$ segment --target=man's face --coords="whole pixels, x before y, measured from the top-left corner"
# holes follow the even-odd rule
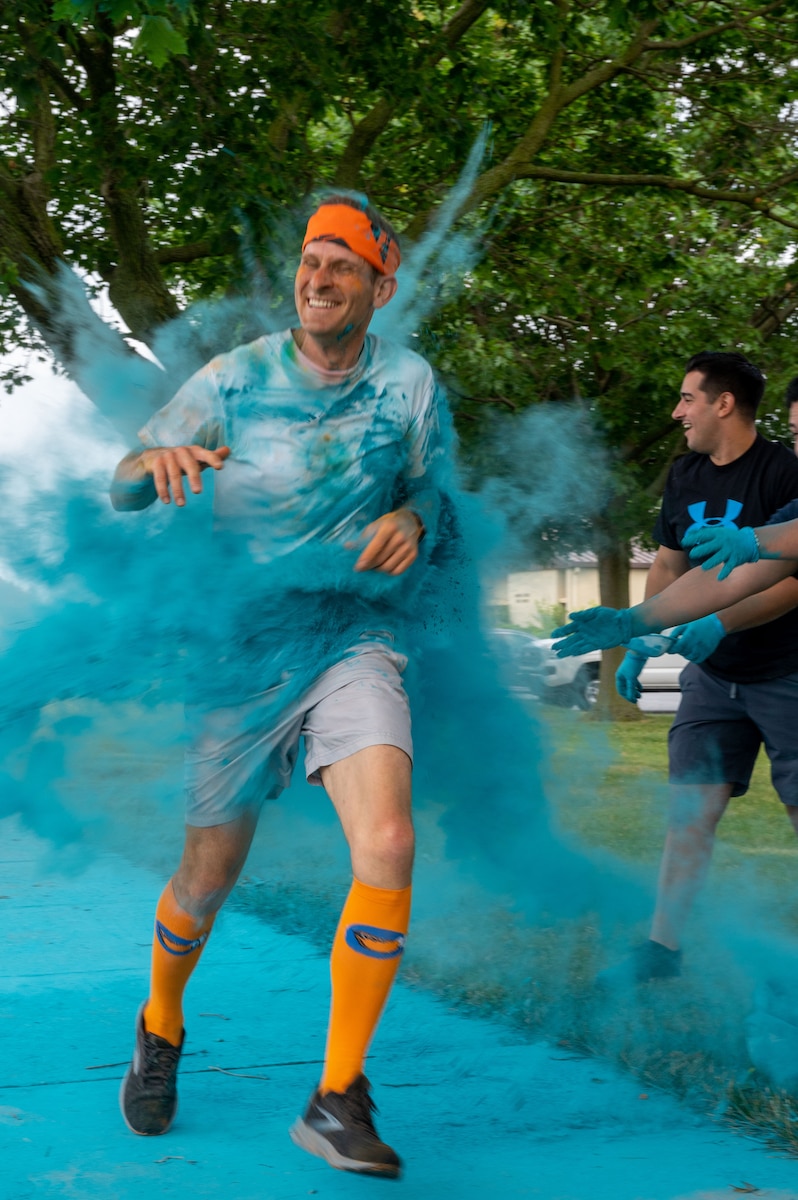
[[[721,429],[717,400],[713,402],[703,388],[703,374],[699,371],[691,371],[686,374],[681,385],[679,402],[671,414],[673,418],[682,424],[689,449],[699,453],[712,453],[716,445]]]
[[[793,439],[794,451],[798,456],[798,401],[794,401],[789,408],[789,427],[790,433]]]
[[[365,260],[345,247],[329,241],[312,241],[304,250],[295,279],[295,301],[301,327],[319,342],[336,342],[356,330],[364,331],[375,308],[381,307],[393,294],[396,280],[377,274]]]

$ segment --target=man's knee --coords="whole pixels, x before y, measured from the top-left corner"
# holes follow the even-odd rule
[[[235,884],[246,859],[253,831],[249,826],[241,828],[232,824],[228,826],[219,826],[203,829],[189,826],[182,859],[173,883],[178,903],[195,916],[207,916],[218,910]]]
[[[224,902],[235,883],[238,872],[234,874],[220,871],[204,870],[193,873],[181,865],[173,880],[173,888],[178,902],[185,911],[198,918],[208,917],[216,913]]]
[[[386,818],[368,830],[364,830],[359,840],[372,857],[377,859],[387,866],[406,867],[412,865],[415,848],[415,837],[412,822],[406,816]]]
[[[668,819],[669,831],[677,833],[688,831],[697,834],[713,835],[731,797],[732,785],[673,785],[671,791]]]

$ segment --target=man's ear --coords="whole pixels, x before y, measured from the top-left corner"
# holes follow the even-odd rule
[[[728,416],[736,410],[736,399],[733,393],[724,390],[716,399],[715,404],[717,414],[722,417]]]
[[[374,290],[374,309],[383,307],[392,299],[396,292],[398,284],[395,276],[391,275],[382,276],[380,275],[377,279]]]

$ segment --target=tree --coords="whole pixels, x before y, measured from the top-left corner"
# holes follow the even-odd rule
[[[6,112],[2,141],[0,236],[6,297],[3,326],[7,345],[21,338],[20,309],[53,355],[69,367],[74,350],[62,322],[53,321],[46,286],[63,260],[108,292],[129,333],[145,344],[190,301],[241,285],[241,246],[258,250],[279,232],[281,210],[321,183],[363,188],[410,232],[420,233],[460,169],[483,121],[493,122],[493,156],[461,207],[476,212],[507,193],[540,196],[542,217],[551,179],[603,196],[612,188],[665,190],[797,227],[786,193],[798,176],[789,156],[794,127],[787,70],[794,51],[788,33],[795,0],[760,4],[586,0],[582,3],[465,0],[461,3],[329,0],[279,0],[269,5],[177,0],[8,0],[0,20],[4,46],[2,81]]]
[[[665,382],[658,374],[640,411],[640,363],[651,363],[651,326],[665,338],[664,354],[681,356],[706,322],[726,344],[777,332],[795,311],[795,274],[786,249],[798,226],[795,105],[791,83],[797,1],[593,0],[371,0],[276,0],[266,5],[233,0],[6,0],[0,20],[4,49],[0,79],[6,117],[0,135],[0,336],[4,350],[21,344],[53,356],[90,395],[98,393],[97,345],[127,354],[129,387],[161,400],[204,358],[241,338],[253,316],[244,304],[232,324],[202,323],[198,302],[225,294],[245,296],[262,283],[283,294],[272,248],[294,243],[303,199],[320,185],[364,189],[412,240],[423,233],[447,196],[481,130],[490,122],[491,150],[458,209],[463,226],[488,231],[486,260],[472,275],[467,302],[431,324],[427,339],[473,399],[461,416],[495,398],[505,368],[519,394],[589,397],[620,465],[618,494],[604,524],[614,538],[601,547],[611,600],[620,548],[667,458]],[[66,286],[63,263],[76,270],[92,292],[106,289],[124,327],[113,331]],[[171,357],[162,332],[183,315],[180,350]],[[133,341],[157,348],[162,371],[139,355]],[[479,337],[497,369],[477,371]]]

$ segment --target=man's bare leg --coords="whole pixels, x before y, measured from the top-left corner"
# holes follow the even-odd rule
[[[680,948],[682,934],[697,894],[703,885],[711,859],[717,826],[728,805],[732,790],[731,784],[686,786],[673,785],[671,789],[668,830],[659,871],[656,905],[650,933],[650,939],[674,951]]]
[[[210,932],[215,915],[232,889],[245,861],[258,819],[251,813],[228,823],[207,828],[187,827],[183,856],[177,872],[164,889],[156,910],[150,994],[137,1019],[135,1056],[120,1090],[120,1106],[129,1129],[144,1136],[167,1132],[177,1109],[176,1075],[184,1037],[182,999],[186,984],[196,966]]]
[[[182,860],[172,880],[176,898],[182,907],[198,919],[215,914],[221,907],[235,884],[246,860],[257,824],[257,816],[249,812],[228,823],[207,827],[187,826]]]
[[[410,885],[414,853],[414,835],[411,810],[411,761],[402,749],[389,745],[378,745],[367,748],[320,770],[322,782],[336,810],[349,845],[354,876],[369,886],[388,888],[403,888]]]
[[[414,837],[411,813],[411,763],[405,752],[392,745],[379,745],[365,749],[321,770],[321,778],[339,817],[350,848],[354,878],[335,937],[331,959],[332,997],[325,1064],[320,1087],[291,1131],[294,1142],[339,1168],[370,1174],[394,1177],[400,1173],[400,1160],[391,1147],[381,1141],[373,1125],[368,1082],[363,1073],[365,1055],[393,983],[403,948],[409,920]]]

